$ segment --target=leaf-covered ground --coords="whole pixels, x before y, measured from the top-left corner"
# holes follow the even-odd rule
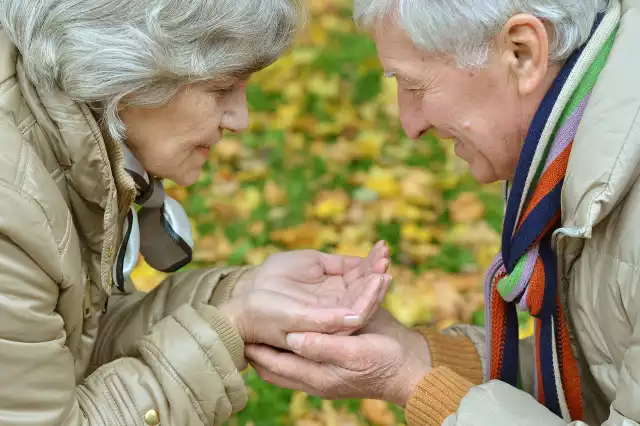
[[[426,324],[443,327],[455,322],[483,324],[483,274],[498,249],[502,207],[500,186],[481,187],[468,175],[466,166],[453,155],[453,144],[428,135],[417,141],[408,140],[400,129],[394,80],[382,76],[373,43],[350,22],[351,0],[307,0],[312,12],[303,36],[289,54],[253,78],[247,92],[253,119],[249,133],[226,136],[216,147],[198,184],[187,189],[169,185],[169,192],[186,207],[197,235],[196,261],[189,267],[209,267],[231,264],[257,264],[276,251],[307,248],[364,256],[375,242],[383,238],[392,246],[394,284],[384,304],[404,325]],[[276,388],[259,380],[253,371],[247,371],[250,405],[229,422],[234,425],[352,426],[372,424],[383,426],[403,424],[402,412],[379,401],[347,401],[331,402]],[[148,290],[164,278],[141,261],[133,277],[141,289]]]

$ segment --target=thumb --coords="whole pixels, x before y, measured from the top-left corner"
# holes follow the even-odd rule
[[[359,357],[368,352],[365,349],[365,342],[358,336],[344,336],[314,333],[289,333],[286,338],[287,343],[291,349],[297,354],[303,357],[317,362],[326,363],[331,363],[347,369],[356,362]]]

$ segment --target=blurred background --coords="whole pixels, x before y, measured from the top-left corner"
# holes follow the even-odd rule
[[[483,277],[499,247],[503,204],[499,185],[480,187],[467,172],[467,167],[453,154],[453,143],[428,135],[417,141],[408,140],[401,129],[397,109],[395,79],[383,78],[373,42],[351,23],[352,0],[307,0],[312,16],[292,52],[252,78],[248,91],[252,125],[249,133],[226,136],[212,151],[211,160],[197,184],[187,189],[167,183],[169,193],[186,207],[196,234],[195,260],[189,268],[261,263],[268,255],[284,250],[312,248],[337,253],[365,256],[374,243],[384,238],[392,249],[394,283],[384,304],[406,326],[425,324],[443,328],[455,322],[483,324]],[[228,423],[234,425],[354,426],[359,425],[396,426],[404,423],[401,410],[378,401],[327,401],[267,385],[250,370],[246,374],[251,399],[247,408]],[[141,261],[132,277],[141,290],[150,290],[164,278]],[[531,323],[523,319],[523,334],[528,335]]]

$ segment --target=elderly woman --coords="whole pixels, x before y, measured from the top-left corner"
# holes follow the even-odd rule
[[[136,293],[128,277],[140,253],[155,269],[172,272],[190,262],[193,243],[188,219],[178,204],[163,192],[160,176],[188,186],[197,180],[210,148],[226,130],[238,132],[248,127],[245,84],[251,73],[273,62],[293,42],[301,10],[288,0],[136,0],[2,0],[0,7],[0,361],[0,425],[218,425],[244,406],[248,396],[239,371],[245,367],[244,342],[259,342],[286,349],[285,333],[295,331],[352,332],[372,315],[389,283],[387,249],[379,243],[366,260],[307,251],[277,254],[257,268],[227,268],[176,273],[149,294]]]
[[[275,352],[264,346],[247,347],[248,356],[266,380],[328,397],[359,397],[384,399],[405,406],[409,425],[585,425],[629,426],[640,424],[640,182],[640,56],[636,53],[640,36],[640,3],[636,0],[466,0],[356,0],[355,19],[372,32],[385,73],[397,80],[401,121],[408,136],[416,139],[431,128],[454,142],[457,155],[469,163],[471,173],[479,182],[505,181],[506,208],[501,249],[485,281],[486,329],[458,325],[442,333],[432,330],[408,330],[383,311],[358,335],[351,337],[292,333],[287,339],[298,355]],[[516,309],[525,310],[535,316],[535,335],[519,342]]]

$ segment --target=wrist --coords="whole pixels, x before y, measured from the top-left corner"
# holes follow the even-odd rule
[[[261,266],[256,266],[258,267],[253,267],[246,270],[239,276],[231,292],[231,299],[243,296],[249,293],[253,290],[254,284],[254,279],[258,270]]]
[[[402,365],[401,372],[397,377],[397,382],[390,388],[395,389],[389,401],[401,407],[405,408],[418,385],[423,379],[432,369],[432,363],[428,343],[421,334],[412,330],[408,330],[407,341],[408,343],[406,355],[407,359]]]
[[[238,298],[232,298],[218,307],[219,312],[224,316],[238,333],[244,342],[245,340],[245,334],[243,324],[243,313],[242,304]]]

